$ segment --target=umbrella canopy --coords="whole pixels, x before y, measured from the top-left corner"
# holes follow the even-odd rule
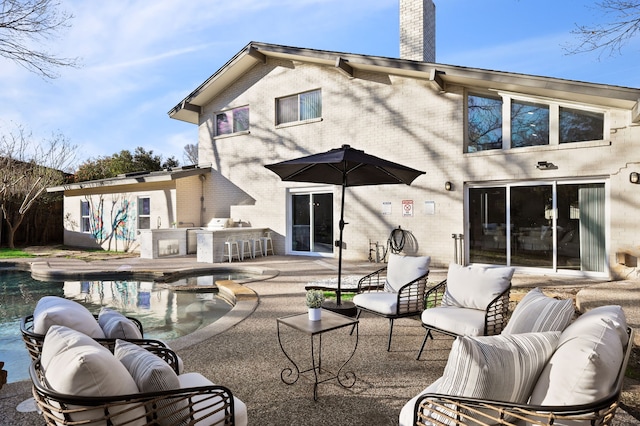
[[[337,305],[341,305],[341,275],[344,220],[344,196],[346,187],[357,186],[391,184],[405,184],[409,185],[419,176],[426,173],[365,153],[361,150],[354,149],[348,145],[325,152],[264,166],[278,175],[284,181],[306,182],[341,185],[342,189],[341,212],[339,226],[340,233],[338,245],[339,249],[338,284],[336,293]]]

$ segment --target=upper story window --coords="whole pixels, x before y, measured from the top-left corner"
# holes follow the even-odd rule
[[[81,201],[81,232],[85,233],[89,233],[91,231],[90,224],[90,205],[89,201]]]
[[[465,152],[474,152],[495,149],[505,149],[545,145],[555,145],[574,142],[603,140],[605,132],[605,112],[597,110],[564,105],[550,100],[532,100],[504,93],[487,95],[469,93],[467,97],[467,120]]]
[[[322,105],[321,92],[319,89],[311,91],[276,99],[276,125],[287,123],[312,119],[321,118],[322,112]]]
[[[249,106],[245,106],[222,111],[214,114],[215,116],[215,136],[227,135],[236,133],[249,131]]]
[[[138,229],[150,229],[151,220],[150,213],[150,197],[138,197]]]

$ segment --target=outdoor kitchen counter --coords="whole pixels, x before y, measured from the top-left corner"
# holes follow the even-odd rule
[[[242,235],[255,238],[264,236],[265,232],[269,231],[269,228],[236,227],[211,230],[205,229],[197,230],[197,261],[208,263],[219,263],[229,259],[224,258],[225,250],[225,243],[229,237],[238,237]]]

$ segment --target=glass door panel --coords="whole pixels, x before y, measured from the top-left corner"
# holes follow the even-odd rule
[[[470,224],[469,235],[469,261],[472,263],[507,264],[507,232],[506,225],[507,221],[506,212],[506,188],[471,188],[469,192],[469,216]]]
[[[513,239],[511,250],[511,265],[516,266],[541,267],[553,267],[553,249],[554,245],[553,224],[554,211],[553,198],[553,185],[539,185],[537,186],[519,186],[510,188],[510,208]]]
[[[299,252],[333,253],[333,193],[305,193],[303,194],[292,194],[292,214],[291,247],[292,251]]]

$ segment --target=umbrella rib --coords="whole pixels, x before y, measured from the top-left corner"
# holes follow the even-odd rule
[[[314,164],[310,164],[306,166],[289,175],[284,178],[281,179],[287,181],[289,180],[293,180],[291,179],[294,178],[298,175],[306,171],[314,166]]]

